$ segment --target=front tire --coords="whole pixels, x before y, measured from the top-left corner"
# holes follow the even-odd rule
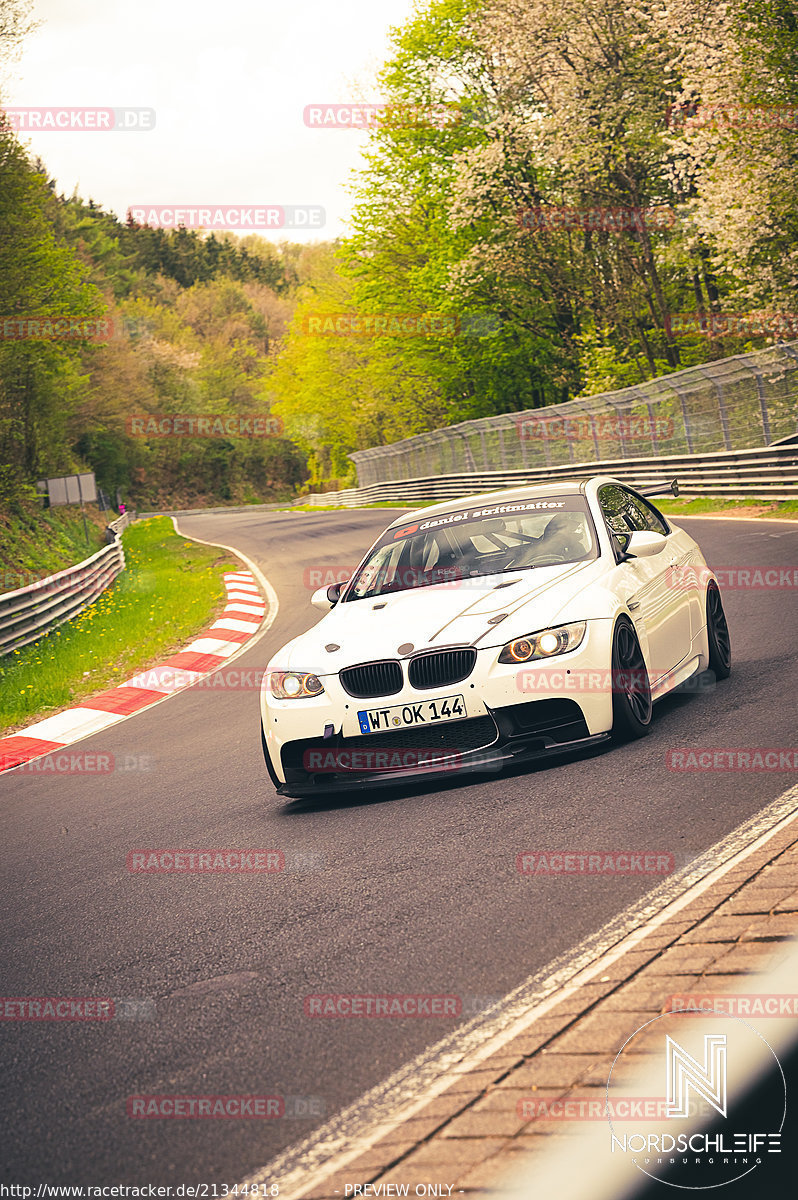
[[[612,731],[613,739],[620,742],[634,740],[645,736],[651,723],[653,707],[649,679],[642,652],[635,630],[630,621],[621,617],[614,629],[611,663],[613,722]]]
[[[731,671],[731,644],[729,630],[718,586],[710,582],[706,597],[707,632],[709,651],[709,668],[718,680],[729,678]]]

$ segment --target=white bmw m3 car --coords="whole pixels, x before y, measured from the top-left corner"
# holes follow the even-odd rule
[[[728,678],[731,666],[730,638],[718,584],[694,540],[660,513],[646,497],[613,477],[592,476],[474,496],[417,510],[391,524],[366,553],[349,581],[316,591],[311,603],[326,614],[313,628],[283,646],[268,664],[261,693],[262,744],[268,772],[280,795],[296,797],[355,790],[460,772],[495,771],[502,766],[579,749],[610,738],[627,740],[647,733],[654,702],[692,678]]]

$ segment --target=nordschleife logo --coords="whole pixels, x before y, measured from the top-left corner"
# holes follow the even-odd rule
[[[607,1082],[606,1112],[610,1127],[610,1153],[625,1156],[642,1173],[674,1188],[701,1190],[723,1186],[752,1172],[772,1155],[781,1154],[781,1133],[786,1115],[786,1087],[782,1068],[771,1046],[750,1023],[719,1010],[707,1009],[698,1020],[693,1013],[667,1012],[649,1020],[629,1037],[616,1056]],[[619,1120],[617,1112],[632,1112],[632,1120]],[[752,1088],[756,1087],[756,1105],[749,1104]]]
[[[726,1063],[727,1043],[725,1035],[706,1035],[704,1039],[704,1056],[703,1065],[698,1062],[672,1037],[666,1034],[667,1072],[667,1117],[672,1118],[689,1117],[690,1088],[698,1096],[703,1098],[723,1117],[727,1116],[727,1092]]]

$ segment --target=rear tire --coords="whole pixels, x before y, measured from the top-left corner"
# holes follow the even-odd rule
[[[718,680],[729,678],[731,671],[731,644],[729,630],[718,586],[710,582],[706,597],[707,632],[709,651],[709,668]]]
[[[621,742],[634,740],[645,736],[650,726],[653,708],[648,673],[636,633],[630,621],[622,617],[616,625],[613,635],[611,669],[613,720],[612,731],[613,739]]]

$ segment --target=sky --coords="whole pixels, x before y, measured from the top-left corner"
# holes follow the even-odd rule
[[[374,78],[388,51],[389,27],[402,24],[412,13],[414,0],[230,0],[226,3],[200,0],[34,0],[34,17],[39,23],[3,85],[4,108],[122,108],[154,110],[154,128],[145,131],[101,130],[21,131],[19,135],[34,156],[39,154],[61,193],[77,193],[124,218],[130,206],[309,206],[314,227],[263,231],[266,236],[297,241],[333,238],[345,232],[352,199],[347,187],[368,138],[365,133],[344,128],[308,128],[303,119],[305,106],[380,101]]]

